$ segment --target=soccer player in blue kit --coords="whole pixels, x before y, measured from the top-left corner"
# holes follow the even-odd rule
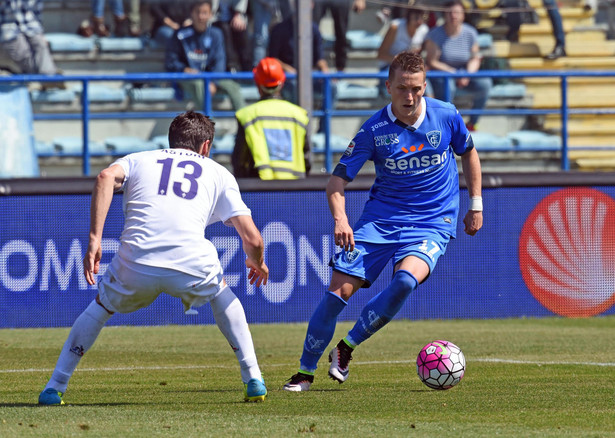
[[[461,116],[452,104],[423,96],[426,85],[426,71],[421,55],[405,51],[398,54],[391,63],[386,87],[392,102],[367,120],[352,141],[334,170],[326,189],[329,205],[334,221],[335,244],[343,249],[332,258],[333,272],[329,288],[314,312],[309,322],[298,372],[289,379],[283,389],[290,391],[308,391],[313,381],[318,362],[334,335],[337,317],[346,306],[349,298],[361,287],[370,287],[390,260],[394,266],[394,274],[388,287],[376,295],[365,305],[356,324],[329,354],[329,376],[341,384],[347,379],[349,362],[354,349],[393,319],[409,296],[432,272],[440,256],[444,254],[449,240],[455,237],[459,204],[459,176],[454,154],[459,155],[470,198],[470,208],[463,220],[466,234],[473,235],[482,227],[481,167],[478,154]],[[366,160],[373,160],[376,170],[376,177],[361,217],[352,229],[349,224],[345,209],[344,187],[355,178]]]

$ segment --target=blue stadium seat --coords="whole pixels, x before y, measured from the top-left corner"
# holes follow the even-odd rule
[[[38,156],[52,156],[54,155],[58,152],[52,142],[48,142],[37,140],[36,139],[34,143],[35,149],[35,150]]]
[[[506,98],[521,98],[525,97],[526,93],[526,88],[525,84],[517,83],[509,83],[507,84],[499,84],[495,85],[490,89],[489,96],[491,98],[499,98],[503,99]]]
[[[130,88],[127,90],[127,94],[131,102],[136,103],[144,103],[167,102],[175,100],[176,92],[174,88],[170,87],[145,87],[141,88]]]
[[[334,134],[330,134],[330,146],[333,153],[341,153],[345,152],[351,140],[341,136]],[[311,142],[312,152],[317,153],[325,153],[325,137],[324,133],[316,133],[311,136]]]
[[[524,130],[509,132],[507,136],[512,140],[515,147],[519,150],[531,151],[550,150],[561,150],[561,137],[554,135],[550,135],[540,131]]]
[[[480,131],[476,131],[471,133],[473,141],[478,151],[504,151],[513,149],[513,143],[512,139],[494,134],[486,132]]]
[[[88,83],[88,101],[91,103],[122,103],[126,98],[126,91],[122,88],[116,88],[96,83]],[[82,85],[80,84],[73,87],[73,90],[80,95],[82,90]]]
[[[135,37],[101,37],[96,40],[96,44],[102,52],[132,52],[139,51],[143,50],[144,46],[143,42],[141,38]]]
[[[258,89],[255,85],[246,85],[242,84],[241,87],[241,93],[243,97],[246,101],[256,101],[260,99],[260,95]]]
[[[30,91],[31,99],[33,103],[45,103],[64,104],[68,104],[73,103],[76,99],[76,94],[74,90],[66,89],[51,89],[44,91],[38,90],[34,90]]]
[[[234,148],[235,142],[235,134],[228,133],[219,137],[215,137],[213,143],[212,150],[212,154],[231,154]]]
[[[83,152],[83,140],[81,137],[73,136],[64,136],[62,137],[57,137],[52,140],[52,144],[55,149],[57,155],[67,155],[72,156],[81,155]],[[89,152],[93,155],[103,155],[108,153],[108,151],[102,143],[89,140]]]
[[[105,146],[115,155],[126,155],[131,153],[150,150],[159,148],[158,145],[151,141],[144,140],[138,137],[130,136],[116,136],[112,137],[109,137],[104,140]]]
[[[45,36],[49,44],[51,52],[89,52],[95,49],[95,38],[86,38],[79,35],[68,33],[46,33]]]
[[[345,80],[339,80],[337,84],[337,94],[336,96],[338,100],[363,100],[376,99],[379,95],[379,91],[377,86],[368,87],[359,84],[351,83]]]
[[[482,49],[487,49],[492,47],[493,45],[493,37],[491,34],[487,33],[482,33],[478,35],[478,40],[479,48]]]
[[[150,139],[150,142],[156,145],[158,148],[163,149],[167,149],[170,147],[169,144],[168,135],[159,135]]]
[[[376,33],[371,33],[364,30],[350,30],[346,32],[346,37],[349,42],[350,48],[354,50],[378,50],[383,40],[383,36]]]

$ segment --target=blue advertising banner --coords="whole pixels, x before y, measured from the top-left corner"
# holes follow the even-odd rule
[[[615,232],[612,218],[615,212],[615,188],[497,188],[484,190],[485,220],[483,228],[474,238],[464,234],[461,216],[458,225],[458,237],[452,241],[430,277],[410,297],[397,317],[406,319],[495,318],[560,316],[589,316],[615,313]],[[82,273],[82,257],[86,248],[89,223],[89,195],[58,195],[54,196],[9,196],[0,198],[0,328],[69,326],[96,295],[96,287],[87,285]],[[248,285],[240,239],[233,229],[218,223],[206,229],[206,235],[218,248],[227,281],[243,303],[250,323],[288,322],[307,321],[328,285],[332,273],[327,261],[336,250],[331,235],[333,226],[324,191],[301,191],[297,192],[248,192],[243,195],[263,236],[266,246],[266,261],[270,269],[270,283],[258,289]],[[198,315],[184,315],[180,300],[162,294],[151,306],[131,314],[115,315],[108,325],[214,324],[213,317],[208,305],[198,308]],[[104,231],[102,270],[106,268],[118,247],[123,221],[120,195],[115,195]],[[355,320],[365,303],[388,284],[393,271],[390,265],[371,287],[358,291],[340,316],[340,320]],[[367,196],[367,191],[348,191],[346,202],[351,222],[358,219]],[[461,191],[461,212],[467,211],[467,192]]]

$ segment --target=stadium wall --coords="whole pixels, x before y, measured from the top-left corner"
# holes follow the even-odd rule
[[[553,316],[584,317],[615,314],[615,173],[593,174],[558,172],[551,174],[508,174],[484,175],[485,226],[475,237],[466,236],[459,218],[458,237],[451,242],[430,278],[413,293],[397,317],[411,319],[494,318],[543,317]],[[47,327],[70,326],[78,315],[96,295],[96,289],[87,285],[82,274],[82,257],[87,245],[91,178],[0,180],[0,328]],[[328,262],[335,249],[331,235],[332,225],[324,191],[326,177],[314,177],[303,181],[283,182],[239,181],[244,197],[266,242],[266,260],[270,268],[270,283],[258,290],[247,284],[240,241],[233,229],[217,224],[207,229],[206,235],[219,249],[226,279],[241,300],[251,323],[307,321],[328,285],[331,273]],[[208,305],[198,309],[198,315],[185,315],[179,300],[161,295],[150,307],[131,314],[113,316],[109,325],[214,324]],[[122,227],[122,194],[114,196],[104,234],[102,267],[106,267],[119,244],[118,240]],[[357,292],[339,319],[346,320],[356,319],[363,305],[387,284],[392,272],[390,265],[372,287]],[[371,177],[363,177],[349,185],[347,207],[351,221],[356,221],[367,198]],[[461,212],[467,211],[468,196],[464,187],[461,196]]]

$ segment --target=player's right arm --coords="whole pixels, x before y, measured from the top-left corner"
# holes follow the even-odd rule
[[[334,239],[336,246],[340,246],[346,251],[354,251],[354,236],[352,227],[349,224],[345,208],[345,188],[348,183],[345,179],[335,175],[332,175],[329,180],[326,189],[329,207],[334,220]]]
[[[88,247],[83,261],[84,269],[84,274],[88,283],[91,285],[95,284],[94,274],[99,272],[100,261],[102,254],[101,243],[104,225],[111,203],[114,191],[121,188],[125,177],[125,172],[122,166],[115,164],[101,171],[97,177],[92,195],[91,206],[90,226]]]
[[[256,284],[256,286],[267,284],[268,276],[268,268],[264,261],[264,243],[261,235],[258,229],[254,223],[251,216],[245,215],[231,217],[230,220],[242,240],[243,245],[243,249],[247,256],[246,265],[249,269],[248,278],[251,284]]]

